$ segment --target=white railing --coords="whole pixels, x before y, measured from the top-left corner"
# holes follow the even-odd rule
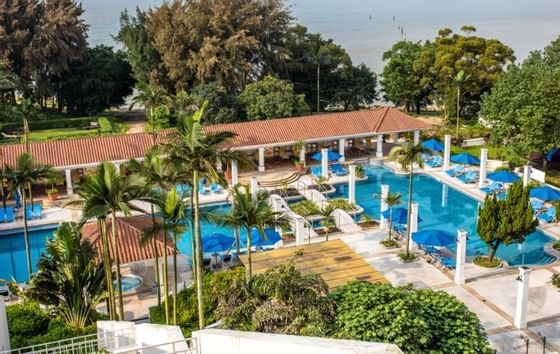
[[[86,336],[75,337],[57,341],[19,348],[0,352],[0,354],[21,354],[25,353],[42,354],[67,354],[65,353],[72,354],[93,353],[98,351],[98,343],[97,334],[84,335]]]

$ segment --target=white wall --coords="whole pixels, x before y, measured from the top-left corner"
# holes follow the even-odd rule
[[[0,295],[0,352],[10,350],[10,341],[8,328],[7,319],[4,296]]]
[[[286,335],[249,332],[214,329],[207,329],[199,331],[192,332],[197,341],[197,345],[200,349],[200,354],[221,354],[225,353],[230,354],[280,354],[293,353],[316,354],[351,354],[382,353],[403,353],[396,345],[380,343],[307,337]]]

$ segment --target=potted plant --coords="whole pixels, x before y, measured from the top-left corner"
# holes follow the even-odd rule
[[[46,176],[44,181],[47,186],[51,186],[47,190],[47,194],[49,201],[56,201],[58,198],[58,194],[59,190],[55,187],[59,184],[62,183],[62,177],[57,171],[51,170]]]
[[[232,174],[230,164],[227,164],[227,165],[226,169],[224,173],[224,177],[225,177],[227,181],[231,181],[232,177]]]
[[[297,172],[302,172],[304,169],[305,165],[305,161],[303,161],[299,160],[299,156],[301,152],[305,149],[306,145],[306,141],[300,140],[294,144],[292,151],[296,156],[295,167]]]
[[[304,163],[298,160],[293,164],[295,164],[295,168],[296,172],[300,172],[299,173],[303,172],[304,168]]]

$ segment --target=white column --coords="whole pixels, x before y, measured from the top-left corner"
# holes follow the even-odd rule
[[[0,352],[8,351],[11,349],[10,344],[9,332],[8,327],[4,296],[0,295]]]
[[[415,130],[414,133],[413,141],[414,145],[417,145],[420,141],[420,132],[419,130]]]
[[[299,153],[299,159],[304,165],[305,167],[306,145],[303,145]]]
[[[446,183],[442,183],[442,198],[441,205],[442,207],[446,207],[447,206],[448,192],[448,186]]]
[[[338,145],[339,149],[339,153],[341,156],[339,160],[340,162],[344,162],[345,160],[345,139],[339,139]]]
[[[454,281],[457,285],[465,284],[465,266],[466,250],[467,232],[464,230],[458,230],[457,237],[457,246],[456,261],[456,265]]]
[[[258,149],[258,170],[259,172],[263,172],[265,171],[264,154],[264,149],[265,148],[261,147],[259,148]]]
[[[302,218],[296,218],[295,221],[295,228],[294,232],[296,240],[296,246],[299,246],[304,244],[305,238],[305,230],[304,219]]]
[[[410,224],[411,229],[411,233],[413,233],[418,231],[418,220],[419,210],[418,212],[419,207],[418,203],[412,203],[411,206],[411,226]]]
[[[257,193],[259,188],[258,185],[258,181],[256,176],[252,176],[250,182],[250,192],[254,197]]]
[[[383,136],[382,134],[378,134],[377,137],[376,156],[378,158],[382,158],[383,156]]]
[[[231,164],[231,171],[232,175],[231,182],[232,186],[236,186],[238,183],[238,168],[237,161],[232,161]]]
[[[383,184],[382,186],[381,184],[381,190],[380,217],[380,229],[384,231],[386,224],[385,218],[384,218],[382,213],[389,208],[386,202],[386,199],[388,195],[389,191],[389,185],[387,185]]]
[[[328,149],[324,148],[321,151],[321,158],[322,156],[321,162],[322,176],[326,178],[328,178]]]
[[[66,185],[67,193],[68,196],[73,195],[73,187],[72,182],[71,169],[66,169],[65,172]]]
[[[217,160],[216,163],[216,168],[218,172],[222,172],[223,170],[223,168],[221,160]]]
[[[531,168],[529,165],[525,165],[524,167],[523,174],[523,186],[525,187],[529,185],[531,178]]]
[[[443,169],[445,170],[449,169],[450,165],[451,144],[451,135],[445,135],[444,142],[444,154]]]
[[[118,174],[120,175],[120,163],[113,162],[113,163]]]
[[[487,165],[488,149],[484,148],[480,150],[480,161],[479,182],[479,188],[482,188],[486,182],[487,172]]]
[[[514,320],[514,324],[516,328],[521,329],[527,328],[527,309],[528,305],[529,285],[530,279],[531,269],[527,267],[519,267],[519,275],[516,280],[518,281],[517,301],[516,306],[516,310]]]
[[[355,203],[356,197],[355,199],[355,194],[356,170],[356,166],[354,165],[350,165],[349,168],[348,190],[348,201],[351,203]]]

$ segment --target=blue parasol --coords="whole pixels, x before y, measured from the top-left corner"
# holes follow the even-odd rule
[[[406,208],[398,207],[400,208],[393,208],[392,215],[392,222],[396,224],[407,224],[408,212]],[[390,208],[382,212],[383,217],[387,219],[388,221],[390,214]],[[422,220],[419,215],[418,218],[418,222],[419,222],[423,221]]]
[[[480,164],[480,160],[473,156],[473,155],[466,153],[462,153],[451,156],[450,160],[453,162],[461,164],[465,164],[474,165]]]
[[[455,242],[455,238],[452,234],[439,230],[425,230],[421,231],[412,233],[412,238],[417,244],[431,246],[443,246],[451,244]]]
[[[444,147],[438,140],[434,139],[430,139],[430,140],[425,141],[422,143],[422,147],[423,147],[430,150],[440,152],[444,151]]]
[[[498,171],[500,172],[488,173],[487,178],[493,181],[501,182],[506,183],[512,183],[520,179],[520,177],[514,173],[509,171]]]
[[[560,200],[560,191],[557,190],[547,186],[543,186],[545,187],[539,187],[531,189],[530,193],[530,197],[532,197],[540,199],[546,201],[553,201]]]
[[[338,153],[331,150],[328,150],[327,153],[327,157],[328,161],[336,161],[338,160],[343,156]],[[322,160],[322,152],[320,151],[312,155],[311,158],[315,160],[320,161]]]

